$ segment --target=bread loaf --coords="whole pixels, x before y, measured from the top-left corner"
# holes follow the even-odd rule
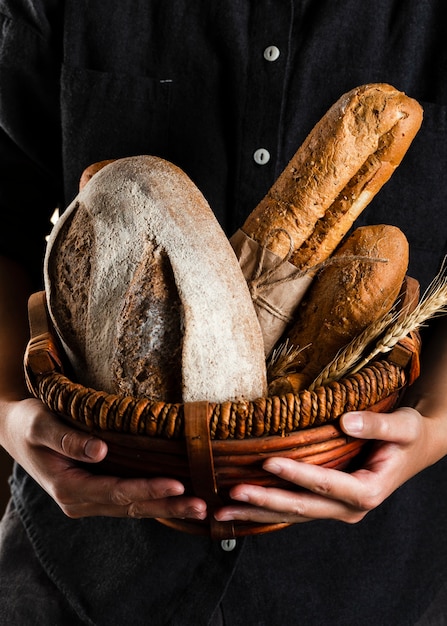
[[[357,218],[398,166],[422,123],[422,108],[417,102],[391,86],[379,83],[360,86],[343,95],[318,122],[269,191],[231,239],[234,248],[249,285],[263,334],[266,356],[270,355],[293,316],[294,311],[308,289],[319,266],[330,257]]]
[[[268,249],[283,258],[286,254],[292,241],[291,263],[301,269],[311,268],[331,255],[362,211],[392,174],[401,161],[422,122],[422,108],[416,101],[389,85],[380,83],[360,86],[343,95],[329,110],[313,129],[267,194],[243,224],[242,231],[261,245],[276,228],[288,232],[277,231],[268,239]]]
[[[101,169],[112,162],[116,159],[108,159],[110,160],[105,160],[91,164],[82,172],[79,183],[79,190],[82,190],[92,177]]]
[[[390,310],[398,297],[408,267],[409,249],[407,239],[397,227],[386,225],[375,225],[357,228],[333,256],[338,262],[327,266],[318,274],[296,312],[294,322],[283,338],[292,346],[302,348],[292,369],[299,374],[292,378],[295,392],[308,386],[332,360],[340,350],[369,325],[378,320]],[[276,381],[270,387],[270,392],[280,393],[293,390],[286,387],[287,381]]]
[[[242,398],[252,399],[266,394],[266,377],[262,337],[249,292],[233,250],[201,193],[181,170],[169,162],[149,155],[116,160],[93,175],[55,226],[49,241],[45,261],[45,288],[51,317],[71,362],[76,380],[86,386],[112,393],[145,396],[168,402],[208,400],[216,402]]]

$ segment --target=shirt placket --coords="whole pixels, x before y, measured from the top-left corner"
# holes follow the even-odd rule
[[[283,112],[287,95],[291,31],[293,20],[293,2],[286,0],[282,2],[257,2],[250,19],[249,38],[248,44],[249,48],[244,111],[242,120],[238,178],[238,197],[252,199],[253,205],[249,209],[253,209],[262,196],[273,183],[279,173],[277,165],[281,160],[280,148],[283,130]],[[246,206],[240,206],[238,218],[242,224],[247,210]]]

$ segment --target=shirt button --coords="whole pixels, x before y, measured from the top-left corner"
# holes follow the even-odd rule
[[[221,548],[225,551],[229,551],[227,552],[234,550],[236,546],[236,539],[226,539],[221,541]]]
[[[265,59],[266,60],[272,62],[276,61],[279,57],[280,55],[280,51],[278,47],[272,45],[265,48],[263,55]]]
[[[259,148],[254,152],[253,157],[255,162],[259,165],[264,165],[268,163],[270,159],[270,154],[268,150],[264,148]]]

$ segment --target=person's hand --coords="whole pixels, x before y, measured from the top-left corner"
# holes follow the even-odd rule
[[[125,479],[91,473],[78,463],[93,463],[103,460],[107,452],[107,443],[90,435],[71,428],[57,418],[38,399],[27,399],[3,405],[3,445],[8,452],[39,484],[55,501],[66,515],[72,518],[91,516],[101,516],[149,518],[181,518],[204,519],[206,515],[206,503],[199,498],[183,496],[184,488],[179,481],[169,478],[139,479]]]
[[[240,520],[264,523],[292,523],[320,519],[334,519],[352,523],[362,520],[368,512],[380,505],[390,494],[406,481],[423,469],[434,463],[447,453],[447,417],[423,417],[414,408],[401,408],[390,414],[375,413],[369,411],[346,413],[340,421],[344,431],[352,436],[376,441],[362,467],[351,473],[321,467],[280,457],[269,458],[263,464],[264,469],[290,482],[297,491],[243,484],[233,487],[229,493],[235,502],[216,511],[215,516],[218,521]]]

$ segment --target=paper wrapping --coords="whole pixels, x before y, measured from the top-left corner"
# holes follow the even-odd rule
[[[239,229],[230,240],[250,290],[264,340],[265,356],[269,356],[287,326],[292,320],[294,311],[312,282],[313,272],[302,273],[292,264],[259,244]]]

